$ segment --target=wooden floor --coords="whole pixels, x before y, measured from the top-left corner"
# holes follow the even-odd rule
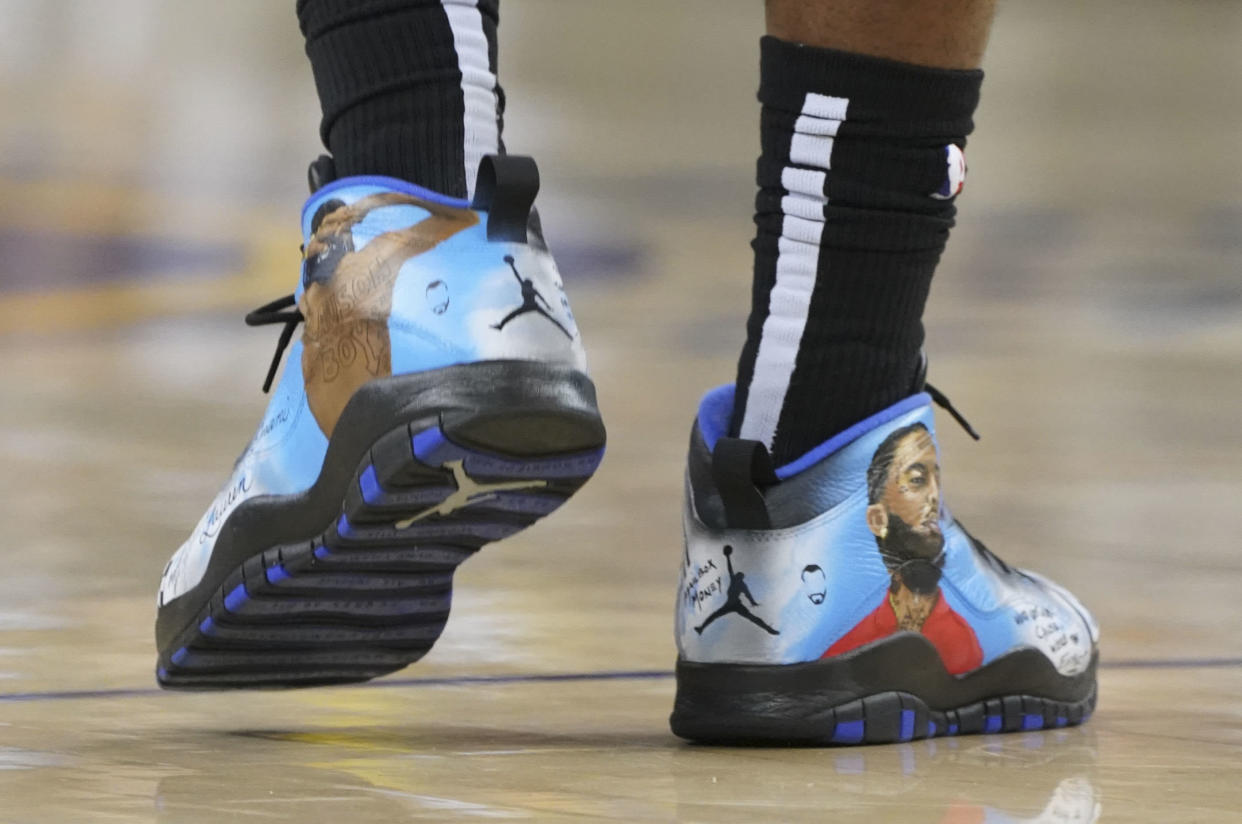
[[[164,694],[154,688],[152,626],[159,573],[226,475],[264,408],[260,385],[277,335],[243,327],[240,314],[293,288],[304,163],[316,153],[316,103],[289,2],[196,4],[11,1],[0,9],[0,524],[0,822],[311,822],[485,819],[747,822],[1230,822],[1242,819],[1242,564],[1237,517],[1242,475],[1242,4],[1185,0],[1007,3],[997,24],[958,229],[937,279],[927,322],[933,379],[985,435],[979,445],[944,425],[945,480],[954,511],[1009,560],[1044,571],[1073,588],[1098,615],[1103,632],[1100,710],[1084,729],[849,749],[733,750],[686,746],[668,733],[683,445],[699,393],[731,378],[747,304],[760,0],[529,0],[503,4],[502,73],[509,95],[508,146],[543,158],[543,214],[583,328],[611,438],[600,475],[556,517],[475,558],[458,573],[453,620],[433,653],[412,669],[367,687],[286,693]]]

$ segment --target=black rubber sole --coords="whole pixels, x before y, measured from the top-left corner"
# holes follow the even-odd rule
[[[1086,671],[1076,676],[1061,676],[1043,654],[1030,648],[1010,653],[965,676],[951,676],[944,669],[934,648],[919,634],[903,633],[838,658],[784,666],[768,666],[677,662],[677,695],[670,723],[676,736],[706,744],[774,746],[804,746],[895,743],[923,738],[969,734],[1011,732],[1073,726],[1087,721],[1094,709],[1097,695],[1095,659]]]
[[[439,638],[449,614],[453,571],[484,544],[510,536],[555,510],[589,479],[602,459],[605,435],[588,378],[565,368],[527,362],[489,362],[376,381],[361,388],[347,407],[336,430],[318,482],[305,495],[247,500],[224,523],[206,576],[194,590],[162,607],[157,624],[157,680],[165,688],[206,689],[296,687],[364,681],[402,668],[422,657]]]

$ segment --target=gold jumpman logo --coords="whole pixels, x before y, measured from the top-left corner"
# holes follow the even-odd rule
[[[453,473],[456,490],[439,504],[410,518],[395,523],[396,529],[405,529],[415,523],[433,515],[447,516],[460,509],[470,505],[495,498],[495,492],[526,489],[541,488],[547,485],[546,480],[519,481],[490,484],[480,484],[467,475],[463,466],[464,460],[454,460],[442,464]]]

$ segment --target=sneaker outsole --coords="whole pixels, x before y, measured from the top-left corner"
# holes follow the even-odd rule
[[[510,421],[498,433],[485,414],[442,413],[393,428],[374,440],[358,463],[334,513],[323,513],[328,524],[311,539],[273,545],[248,557],[225,576],[185,628],[162,645],[156,674],[161,687],[191,689],[299,687],[363,681],[401,669],[425,655],[442,633],[450,611],[453,574],[457,566],[487,543],[515,534],[558,508],[592,476],[603,457],[603,429],[585,436],[580,410],[562,416],[556,409],[512,413],[528,423],[525,429]],[[531,432],[542,433],[535,443],[514,443],[504,451],[493,444]],[[577,444],[585,439],[599,445],[565,450],[564,444]],[[558,424],[570,433],[555,438]]]
[[[677,734],[699,743],[729,745],[799,745],[810,746],[900,743],[921,739],[976,734],[991,734],[1064,728],[1083,724],[1090,718],[1096,703],[1095,693],[1080,702],[1060,702],[1032,696],[1014,695],[988,699],[946,711],[931,710],[918,696],[894,691],[875,694],[824,710],[814,721],[814,728],[825,732],[778,735],[720,731],[699,732],[684,728]]]
[[[677,663],[677,694],[670,723],[674,734],[697,743],[725,745],[808,746],[898,743],[922,738],[1056,729],[1085,723],[1097,703],[1096,661],[1076,676],[1060,675],[1042,653],[1032,649],[1014,651],[965,676],[953,676],[944,671],[934,648],[920,635],[904,633],[838,658],[784,666]]]

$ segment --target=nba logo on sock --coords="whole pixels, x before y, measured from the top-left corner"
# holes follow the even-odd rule
[[[945,180],[940,189],[930,195],[933,199],[948,200],[960,193],[963,188],[967,169],[964,154],[956,144],[950,144],[945,147],[946,165],[946,175]]]

